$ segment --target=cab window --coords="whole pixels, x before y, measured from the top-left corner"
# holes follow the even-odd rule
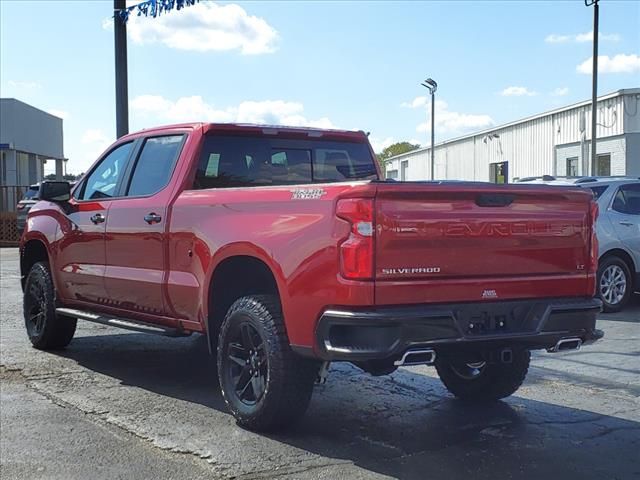
[[[113,198],[117,195],[117,186],[122,177],[133,144],[130,142],[117,147],[104,157],[97,166],[90,174],[85,181],[79,200],[93,200]]]

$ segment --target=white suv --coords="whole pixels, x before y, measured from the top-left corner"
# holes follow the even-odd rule
[[[602,299],[605,311],[612,312],[621,310],[629,300],[633,292],[640,290],[640,180],[622,180],[618,179],[604,180],[598,180],[576,184],[592,190],[597,199],[600,213],[597,224],[597,235],[599,243],[598,295]]]

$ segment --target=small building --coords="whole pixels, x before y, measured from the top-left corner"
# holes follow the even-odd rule
[[[519,178],[545,175],[564,176],[600,175],[640,175],[640,88],[618,90],[598,98],[597,157],[595,164],[591,163],[591,101],[585,101],[529,117],[513,122],[435,144],[435,179],[490,181],[497,183],[512,182]],[[385,167],[387,177],[399,180],[430,180],[431,148],[422,148],[389,159]]]
[[[55,162],[55,170],[57,178],[62,179],[64,159],[63,144],[63,120],[39,109],[13,98],[1,98],[0,106],[0,212],[14,211],[17,202],[22,192],[30,185],[41,181],[44,176],[44,162]]]

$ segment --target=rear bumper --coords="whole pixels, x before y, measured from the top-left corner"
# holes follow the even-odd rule
[[[595,328],[596,318],[602,307],[600,300],[593,298],[557,298],[532,300],[395,307],[383,307],[358,310],[336,308],[325,311],[317,324],[315,356],[328,361],[358,361],[392,359],[400,358],[407,349],[422,347],[433,349],[439,354],[452,354],[476,351],[486,351],[503,348],[521,348],[530,350],[552,348],[560,339],[579,337],[585,345],[602,338],[603,332]]]

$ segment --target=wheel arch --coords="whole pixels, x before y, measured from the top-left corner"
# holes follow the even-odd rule
[[[45,261],[49,262],[50,260],[48,248],[46,243],[43,239],[35,237],[37,238],[32,238],[26,241],[21,245],[20,252],[20,264],[21,284],[23,291],[25,286],[26,278],[34,264],[41,261]]]
[[[284,313],[286,301],[283,297],[284,283],[281,271],[271,263],[264,252],[252,250],[237,248],[228,248],[217,260],[211,270],[206,291],[207,295],[205,302],[206,313],[205,318],[209,349],[214,351],[220,326],[229,307],[239,298],[249,295],[267,294],[277,296],[281,304]]]
[[[619,248],[615,248],[609,250],[600,256],[599,262],[604,260],[604,259],[612,256],[616,256],[622,260],[626,263],[630,270],[632,275],[638,273],[638,269],[635,264],[634,260],[630,253],[623,249]]]

